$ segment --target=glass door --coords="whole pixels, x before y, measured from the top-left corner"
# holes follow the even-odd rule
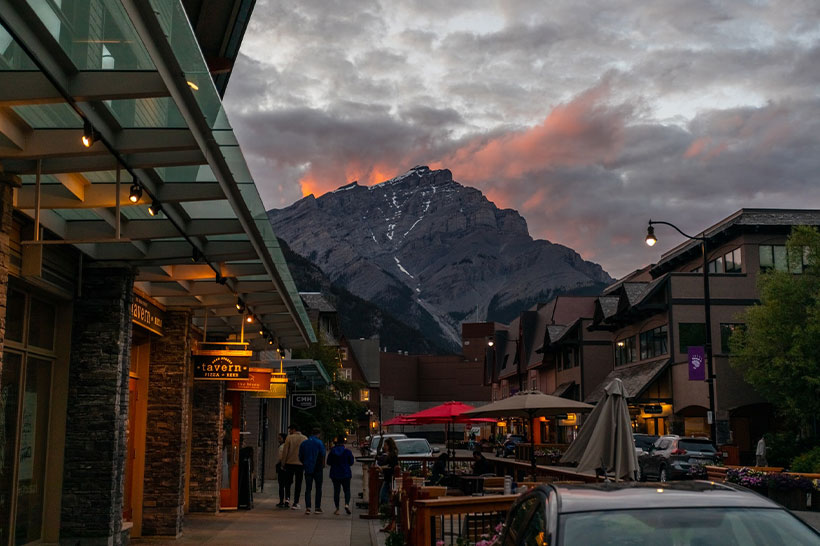
[[[241,393],[237,391],[226,391],[223,419],[223,442],[221,472],[222,470],[222,481],[220,495],[220,510],[226,510],[238,509],[238,474],[240,431],[240,399]]]
[[[6,545],[10,543],[13,496],[15,479],[14,477],[17,440],[17,420],[19,407],[22,355],[5,350],[2,368],[0,368],[0,545]]]

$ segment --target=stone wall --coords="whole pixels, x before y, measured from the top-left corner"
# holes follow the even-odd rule
[[[131,269],[86,267],[83,272],[81,293],[74,303],[72,346],[69,373],[61,518],[61,544],[117,545],[121,543],[123,499],[123,483],[126,449],[126,422],[128,414],[128,376],[130,365],[131,325],[131,305],[134,274]]]
[[[189,494],[189,512],[217,512],[219,508],[221,477],[221,450],[223,439],[223,425],[222,421],[224,398],[223,381],[195,381],[193,390],[192,431]]]
[[[142,535],[178,537],[182,532],[185,492],[186,455],[189,423],[190,400],[189,379],[192,373],[191,354],[191,311],[170,311],[165,314],[164,336],[155,338],[151,344],[151,354],[149,370],[143,501]]]
[[[6,326],[6,313],[10,254],[9,241],[12,228],[13,196],[13,186],[19,185],[19,179],[0,173],[0,370],[2,370],[2,358],[4,346]]]

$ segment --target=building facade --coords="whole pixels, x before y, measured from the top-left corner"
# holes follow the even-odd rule
[[[221,98],[253,1],[222,2],[229,15],[211,18],[217,9],[187,13],[182,3],[114,1],[0,4],[0,402],[0,545],[36,542],[75,544],[122,544],[132,536],[180,536],[186,512],[236,508],[238,501],[237,471],[244,418],[240,393],[229,389],[227,380],[247,372],[237,361],[203,368],[199,358],[204,342],[221,354],[250,353],[273,345],[284,348],[306,346],[316,339],[223,108]],[[188,1],[186,8],[202,7],[202,2]]]

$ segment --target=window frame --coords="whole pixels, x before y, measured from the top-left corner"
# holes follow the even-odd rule
[[[668,325],[665,324],[640,333],[639,338],[640,360],[645,360],[669,354],[668,341]]]

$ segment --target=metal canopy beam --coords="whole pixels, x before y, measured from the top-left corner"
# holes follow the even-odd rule
[[[123,238],[134,240],[148,240],[179,237],[179,232],[171,223],[160,219],[150,219],[148,220],[127,220],[122,223],[121,234]],[[233,219],[204,219],[189,221],[186,231],[190,236],[209,236],[244,233],[237,220]],[[105,236],[113,236],[114,232],[107,222],[94,220],[80,221],[66,221],[65,238],[73,240]],[[210,279],[214,278],[215,274],[211,268],[204,266],[210,274]]]
[[[79,102],[164,97],[170,95],[158,72],[152,71],[125,71],[105,70],[103,71],[80,71],[73,75],[68,83],[67,90],[74,99]],[[2,71],[0,75],[0,106],[40,104],[65,102],[64,98],[43,73],[36,71]]]
[[[127,154],[123,156],[124,161],[134,169],[140,169],[179,166],[200,165],[207,163],[200,150],[173,150],[169,151],[146,152]],[[110,171],[116,169],[117,163],[116,159],[110,154],[89,154],[77,157],[70,157],[48,158],[42,160],[42,174],[52,174],[103,171]],[[35,174],[37,161],[32,159],[3,159],[4,171],[19,174]]]
[[[116,184],[97,183],[84,185],[76,184],[70,186],[65,183],[61,184],[41,184],[40,206],[44,209],[84,209],[116,206]],[[157,186],[155,195],[164,204],[183,202],[224,200],[224,195],[217,183],[170,183]],[[35,189],[34,185],[26,184],[15,191],[15,206],[22,208],[35,208]],[[121,207],[145,206],[146,202],[133,203],[129,200],[128,183],[121,186],[120,201]],[[233,221],[241,228],[237,219]],[[68,175],[57,175],[61,177]]]
[[[57,157],[109,155],[102,143],[95,143],[89,148],[82,146],[83,129],[29,129],[25,136],[25,145],[20,149],[2,149],[3,158],[30,159]],[[181,150],[198,150],[197,144],[187,129],[147,128],[125,129],[120,131],[114,144],[121,153],[128,154],[132,153]]]

